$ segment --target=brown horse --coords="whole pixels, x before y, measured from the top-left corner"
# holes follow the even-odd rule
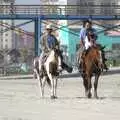
[[[85,88],[85,93],[88,98],[91,98],[92,94],[91,93],[92,84],[91,83],[92,76],[95,76],[94,87],[94,97],[97,98],[98,98],[97,93],[98,80],[100,75],[103,70],[103,66],[104,68],[103,63],[104,63],[103,60],[103,55],[102,51],[103,51],[101,47],[99,46],[92,46],[92,47],[88,49],[87,53],[85,52],[86,53],[82,55],[82,58],[84,62],[83,63],[83,72],[82,76],[83,80],[83,84]]]

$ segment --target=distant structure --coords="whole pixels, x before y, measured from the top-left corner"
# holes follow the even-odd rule
[[[0,20],[0,50],[7,49],[15,48],[16,47],[12,45],[14,45],[14,33],[13,32],[15,31],[8,29],[8,24],[10,26],[14,26],[14,20]],[[14,11],[12,9],[12,5],[14,4],[15,0],[0,0],[0,6],[1,4],[0,11],[2,11],[3,14],[7,13],[12,14],[13,14]],[[11,5],[11,6],[9,9],[8,7],[4,8],[3,9],[2,5]],[[12,30],[12,27],[11,28]]]

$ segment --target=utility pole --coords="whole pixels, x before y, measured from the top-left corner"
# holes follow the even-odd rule
[[[17,46],[17,42],[15,38],[14,29],[14,20],[12,18],[11,22],[11,26],[12,34],[12,48],[15,48],[15,50]],[[11,16],[14,15],[15,11],[14,10],[14,4],[15,0],[10,0],[10,12]]]

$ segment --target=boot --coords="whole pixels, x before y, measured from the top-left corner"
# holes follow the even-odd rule
[[[106,71],[107,73],[108,69],[108,68],[106,64],[104,62],[104,68]]]
[[[58,67],[58,72],[61,72],[62,70],[62,66],[60,64]]]

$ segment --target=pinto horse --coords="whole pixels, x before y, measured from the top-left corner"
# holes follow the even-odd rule
[[[88,53],[83,54],[82,56],[83,62],[84,60],[83,65],[83,72],[82,76],[83,80],[83,84],[85,89],[85,95],[89,98],[91,98],[92,94],[91,93],[92,84],[91,82],[92,76],[95,76],[94,87],[94,97],[97,98],[98,98],[97,92],[98,80],[100,76],[102,71],[103,71],[103,51],[101,47],[99,46],[93,46],[89,48],[87,52]]]
[[[57,69],[58,69],[58,65],[59,59],[62,59],[60,52],[60,50],[55,48],[51,50],[48,56],[46,61],[45,61],[42,74],[40,73],[39,68],[39,57],[37,57],[35,58],[33,63],[34,67],[34,74],[40,82],[41,94],[43,98],[44,94],[44,87],[47,80],[47,82],[51,90],[51,99],[56,99],[57,97],[56,93],[57,87],[57,83],[59,75],[59,73]],[[61,61],[62,63],[62,68],[66,70],[67,72],[71,73],[72,71],[72,67],[69,67],[68,65]]]

